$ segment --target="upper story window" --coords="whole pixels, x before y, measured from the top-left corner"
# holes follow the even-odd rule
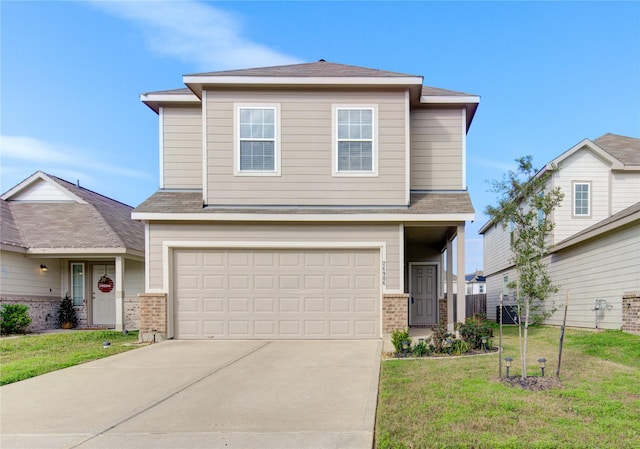
[[[353,176],[366,175],[370,176],[377,175],[377,129],[376,108],[372,106],[334,106],[334,127],[335,133],[334,148],[334,175],[344,175]]]
[[[573,182],[573,215],[577,217],[587,217],[591,215],[590,204],[590,183],[582,182]]]
[[[235,175],[280,175],[280,170],[279,121],[279,105],[236,105],[236,152]]]

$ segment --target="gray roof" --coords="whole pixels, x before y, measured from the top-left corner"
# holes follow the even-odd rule
[[[475,213],[468,192],[440,192],[412,193],[409,207],[380,206],[376,207],[323,207],[311,206],[279,207],[259,206],[245,207],[223,206],[210,206],[203,207],[203,197],[201,191],[158,191],[136,208],[133,212],[140,213],[174,213],[178,214],[193,213],[209,214],[214,213],[277,214],[374,214],[395,213],[418,214],[464,214]]]
[[[257,68],[199,73],[188,75],[186,76],[239,76],[262,77],[411,77],[419,75],[413,75],[349,65],[328,62],[323,59],[317,62]]]
[[[2,200],[2,228],[0,232],[0,241],[4,244],[29,248],[58,248],[62,249],[81,248],[124,248],[144,252],[144,225],[131,219],[132,207],[51,175],[42,173],[47,177],[86,202],[35,202]]]
[[[592,141],[596,144],[596,145],[610,154],[621,162],[626,166],[640,166],[640,139],[608,133]]]
[[[476,96],[473,94],[459,92],[450,90],[427,86],[422,85],[422,91],[421,95],[426,96]]]

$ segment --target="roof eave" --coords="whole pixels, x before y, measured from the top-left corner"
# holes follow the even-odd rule
[[[466,131],[468,131],[475,115],[480,101],[480,97],[475,95],[421,95],[419,99],[420,104],[447,105],[457,105],[464,106],[466,110]]]
[[[418,76],[370,77],[363,76],[359,77],[308,77],[290,76],[286,77],[262,76],[218,76],[196,75],[184,75],[183,80],[184,84],[192,90],[196,95],[201,97],[203,86],[230,86],[237,85],[246,86],[250,85],[259,86],[370,86],[395,87],[403,87],[422,86],[423,78]]]
[[[52,257],[60,256],[67,257],[76,255],[86,257],[101,257],[121,255],[131,256],[135,258],[144,258],[145,253],[144,250],[139,250],[130,248],[120,247],[101,248],[101,247],[72,248],[66,247],[63,248],[37,247],[25,249],[25,253],[29,255],[34,255]]]
[[[160,107],[164,104],[169,104],[176,105],[178,104],[195,105],[201,104],[201,99],[192,93],[177,94],[157,93],[146,93],[140,95],[140,101],[142,102],[156,113],[159,113]]]
[[[422,222],[426,223],[439,222],[462,222],[475,220],[475,213],[446,213],[434,214],[400,213],[378,214],[359,213],[345,214],[289,214],[267,213],[262,214],[252,213],[222,213],[218,212],[204,213],[174,213],[152,212],[132,212],[132,219],[144,221],[215,221],[228,222],[235,221],[256,222],[315,222],[322,221],[345,222],[359,222],[363,221],[374,222]]]

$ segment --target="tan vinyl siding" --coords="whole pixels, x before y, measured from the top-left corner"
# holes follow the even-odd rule
[[[595,311],[591,310],[594,306],[596,299],[603,299],[612,306],[610,310],[604,310],[599,317],[601,328],[612,329],[619,329],[622,324],[621,309],[623,293],[631,291],[640,291],[640,223],[635,225],[554,254],[549,271],[554,283],[560,285],[560,291],[552,297],[550,303],[555,301],[556,305],[563,305],[567,290],[570,290],[567,326],[595,328]],[[547,321],[552,324],[561,324],[562,314],[560,310]]]
[[[256,245],[265,242],[303,242],[307,243],[320,242],[386,242],[386,290],[397,291],[400,287],[400,239],[397,225],[372,225],[364,224],[342,225],[303,225],[285,224],[257,225],[237,223],[231,224],[163,223],[150,224],[149,255],[150,289],[163,289],[163,258],[162,249],[164,241],[199,242],[223,241],[236,242],[256,242]]]
[[[554,243],[557,243],[586,228],[610,216],[610,167],[601,159],[588,150],[583,150],[575,153],[562,162],[561,169],[554,177],[554,187],[559,187],[564,194],[563,202],[554,212],[554,219],[556,226],[554,233]],[[573,217],[573,182],[583,182],[590,183],[590,195],[591,215],[587,217]]]
[[[623,173],[619,172],[614,172],[612,175],[612,207],[611,213],[614,214],[640,201],[640,172]]]
[[[411,190],[440,190],[463,189],[463,118],[462,109],[419,109],[411,111]]]
[[[515,280],[515,270],[512,269],[498,272],[486,277],[487,307],[487,318],[492,321],[497,321],[497,307],[500,303],[500,295],[503,293],[504,277],[507,276],[509,282]],[[515,305],[515,295],[511,289],[507,297],[503,297],[503,305]]]
[[[218,92],[208,91],[207,96],[207,136],[208,204],[229,205],[245,204],[254,205],[405,205],[405,101],[404,92],[337,92],[329,94],[319,91],[282,92],[273,91],[239,92]],[[280,117],[281,176],[234,176],[234,104],[279,104]],[[333,105],[376,105],[378,112],[378,176],[351,177],[333,176],[332,163],[332,125]]]
[[[144,262],[126,259],[124,261],[124,290],[127,298],[136,298],[138,293],[144,292],[145,288],[144,274],[145,276]]]
[[[165,107],[162,114],[163,120],[162,128],[163,132],[163,174],[164,188],[178,188],[185,189],[202,188],[202,115],[200,106],[192,107]]]
[[[504,269],[512,265],[512,255],[510,247],[510,232],[509,228],[503,228],[500,223],[491,227],[484,233],[483,242],[483,252],[484,256],[483,265],[483,270],[486,276]]]
[[[51,296],[59,295],[61,290],[61,282],[60,261],[52,259],[42,259],[26,258],[23,254],[9,251],[2,251],[0,255],[0,282],[2,295],[33,296]],[[48,271],[43,273],[40,269],[41,264],[47,265]]]

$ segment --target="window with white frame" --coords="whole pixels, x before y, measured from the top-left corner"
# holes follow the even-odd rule
[[[583,216],[591,216],[590,205],[590,183],[582,182],[573,182],[573,215],[578,217]]]
[[[71,294],[73,305],[78,306],[83,305],[85,290],[84,264],[80,263],[71,263]]]
[[[248,106],[237,106],[236,113],[237,139],[236,146],[236,174],[279,174],[279,137],[278,106],[260,106],[246,105]]]
[[[375,174],[377,165],[376,156],[376,128],[375,107],[335,107],[335,174]]]

